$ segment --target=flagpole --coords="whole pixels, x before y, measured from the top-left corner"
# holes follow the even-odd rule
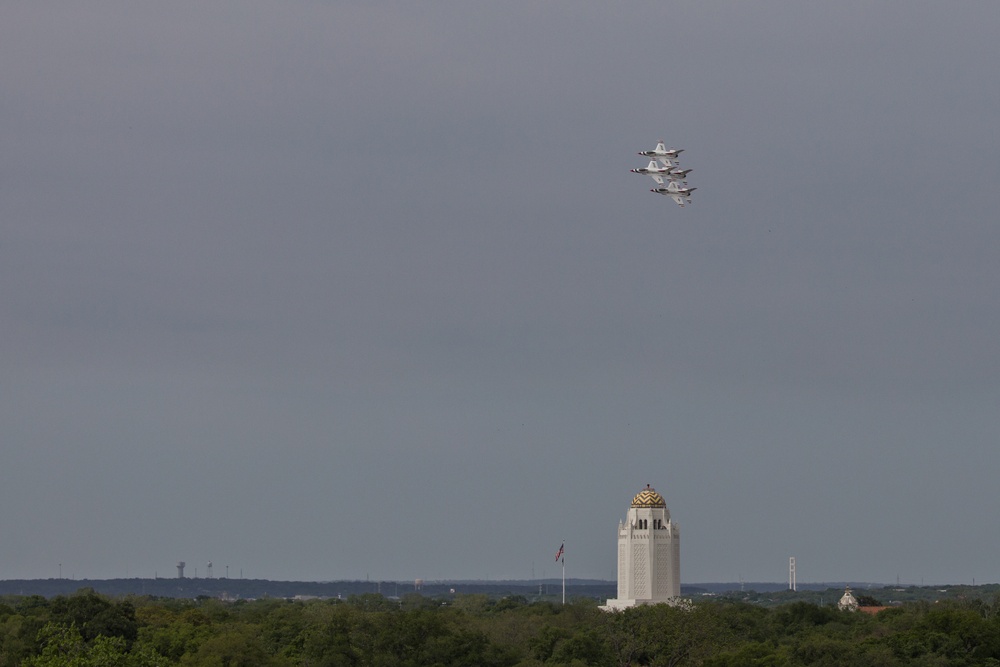
[[[564,540],[556,554],[556,561],[560,561],[562,566],[562,604],[565,605],[566,592],[565,591],[565,570],[564,547],[565,543]]]

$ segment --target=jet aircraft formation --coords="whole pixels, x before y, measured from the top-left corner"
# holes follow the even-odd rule
[[[664,141],[660,140],[653,150],[639,152],[638,154],[651,159],[647,167],[631,169],[633,173],[644,174],[652,177],[659,187],[651,189],[651,192],[669,196],[681,207],[692,202],[691,193],[697,188],[689,187],[686,178],[693,169],[681,169],[679,163],[679,154],[685,149],[667,149]]]

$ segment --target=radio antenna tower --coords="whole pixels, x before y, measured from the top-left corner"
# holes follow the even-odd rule
[[[789,558],[789,589],[793,591],[797,591],[796,584],[796,571],[795,556]]]

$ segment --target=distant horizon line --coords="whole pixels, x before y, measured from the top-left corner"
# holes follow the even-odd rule
[[[69,581],[86,582],[135,581],[151,581],[216,580],[327,584],[334,583],[377,583],[412,584],[417,581],[424,585],[459,584],[549,584],[562,582],[560,577],[492,579],[455,578],[451,579],[402,579],[394,578],[376,579],[372,578],[306,579],[230,578],[225,576],[211,577],[188,576],[180,577],[136,577],[85,578],[61,577],[11,578],[0,579],[1,582]],[[963,583],[959,582],[914,583],[865,581],[857,580],[797,581],[797,587],[837,585],[895,588],[922,588],[942,586],[969,586],[974,587],[996,585],[1000,582]],[[786,581],[748,580],[738,580],[732,581],[721,580],[717,581],[681,582],[688,587],[732,585],[736,587],[749,587],[754,585],[787,586]],[[575,582],[581,584],[602,584],[615,585],[617,580],[579,577],[566,577],[567,586]]]

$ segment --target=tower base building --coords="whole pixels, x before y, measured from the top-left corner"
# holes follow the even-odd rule
[[[680,598],[680,568],[679,527],[671,518],[663,497],[648,485],[633,498],[626,521],[618,523],[618,555],[617,598],[608,600],[602,609],[610,611],[620,610],[639,605],[679,602]]]

